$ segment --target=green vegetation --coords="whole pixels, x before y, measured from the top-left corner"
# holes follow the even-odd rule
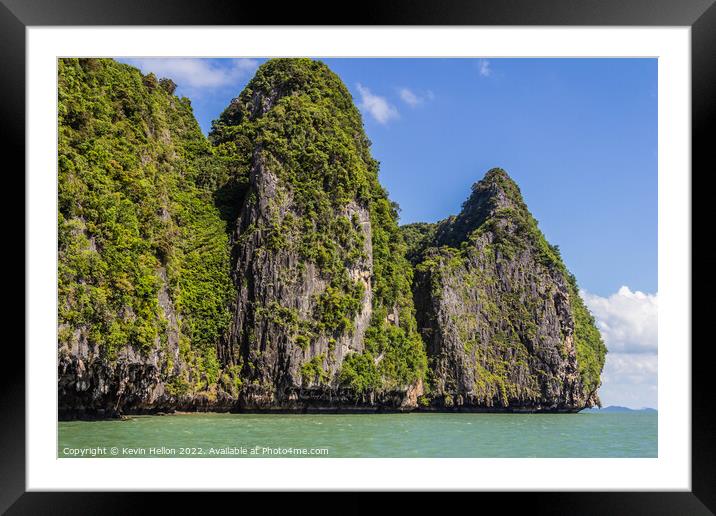
[[[174,84],[108,59],[60,59],[58,63],[58,124],[59,128],[58,171],[58,286],[60,341],[68,344],[76,332],[82,333],[110,362],[125,347],[146,353],[166,348],[169,333],[176,331],[183,360],[191,366],[185,377],[169,380],[169,390],[181,395],[191,386],[203,389],[219,380],[216,346],[229,321],[228,302],[234,294],[229,275],[229,256],[226,226],[214,204],[212,187],[222,179],[217,177],[218,162],[194,119],[189,100],[173,96]],[[164,374],[172,375],[173,358],[167,357]]]
[[[538,321],[534,319],[539,310],[539,299],[516,292],[503,292],[493,271],[522,267],[522,274],[530,278],[529,284],[539,285],[546,277],[558,278],[568,287],[571,310],[575,323],[574,341],[579,370],[586,393],[591,393],[599,386],[606,350],[594,320],[578,293],[577,281],[564,265],[558,246],[549,245],[523,200],[519,188],[502,169],[491,169],[483,179],[474,184],[470,198],[464,203],[462,213],[439,223],[434,227],[427,225],[409,225],[402,229],[411,244],[417,271],[430,279],[431,296],[438,299],[447,285],[460,294],[463,304],[486,319],[487,327],[499,329],[487,347],[477,345],[479,338],[476,334],[478,322],[462,318],[454,323],[467,354],[475,356],[477,366],[475,392],[486,399],[497,397],[504,406],[511,397],[537,399],[539,393],[535,384],[514,383],[509,377],[506,364],[527,370],[525,342],[536,342]],[[526,267],[520,261],[526,253],[534,257],[543,270]],[[484,268],[468,265],[482,263]],[[565,348],[559,351],[565,358]],[[513,372],[514,378],[521,377]]]
[[[419,404],[428,405],[431,389],[425,347],[418,332],[412,290],[414,273],[427,280],[432,297],[456,293],[469,315],[452,322],[465,354],[475,360],[477,396],[505,405],[513,398],[536,399],[541,394],[527,363],[537,336],[537,299],[503,288],[494,270],[518,264],[520,274],[537,282],[546,277],[566,283],[575,324],[574,344],[585,390],[596,391],[606,350],[590,313],[579,296],[576,281],[564,265],[558,249],[547,242],[523,201],[518,186],[500,169],[493,169],[476,185],[461,214],[434,224],[419,223],[398,227],[398,208],[378,181],[379,163],[372,157],[360,114],[343,82],[321,62],[308,59],[271,59],[261,66],[243,91],[215,121],[208,139],[201,134],[188,99],[175,97],[175,83],[108,59],[60,59],[58,65],[58,307],[60,348],[69,348],[86,339],[109,365],[130,350],[158,364],[167,394],[177,397],[201,393],[210,402],[223,393],[236,397],[245,383],[263,387],[275,380],[263,362],[277,346],[298,369],[303,387],[344,386],[364,396],[383,391],[404,390],[422,379],[427,389]],[[369,293],[373,309],[363,337],[363,352],[349,353],[336,373],[335,348],[342,338],[353,335]],[[241,275],[239,251],[248,249],[255,263],[274,266],[269,274]],[[292,304],[284,295],[309,274],[312,296]],[[251,281],[262,282],[266,295],[242,304],[236,288],[247,290]],[[261,213],[245,224],[235,233],[239,213]],[[232,304],[245,326],[232,330]],[[235,350],[232,338],[245,339],[250,349]],[[491,328],[489,344],[479,325]],[[447,394],[445,404],[461,403]]]
[[[568,274],[572,311],[575,322],[574,343],[581,377],[586,390],[590,392],[596,391],[601,382],[600,377],[605,361],[607,349],[596,326],[594,318],[582,300],[575,278],[572,274]]]
[[[404,225],[400,227],[402,234],[406,244],[406,257],[413,265],[417,265],[421,260],[422,255],[427,248],[432,245],[437,227],[437,223],[428,223],[421,222]]]
[[[323,367],[323,363],[325,359],[325,355],[318,355],[313,357],[310,361],[305,362],[301,367],[301,373],[304,386],[308,386],[312,384],[316,384],[320,385],[328,383],[330,377]]]
[[[364,289],[361,283],[349,283],[345,290],[340,290],[329,285],[319,296],[316,308],[316,315],[322,329],[329,334],[352,333],[353,329],[353,319],[358,312],[364,293]]]
[[[536,251],[538,261],[544,266],[565,270],[557,248],[550,245],[538,227],[537,221],[529,211],[515,182],[501,169],[497,168],[489,170],[483,179],[473,185],[471,197],[463,204],[463,212],[457,217],[445,224],[441,242],[464,250],[480,237],[489,232],[493,236],[491,245],[504,256],[510,259],[514,258],[519,251],[528,247]],[[495,191],[503,192],[501,196],[489,195]]]
[[[321,334],[332,336],[353,331],[353,320],[360,309],[365,290],[363,284],[348,277],[349,268],[361,267],[367,259],[365,235],[358,216],[359,210],[366,210],[370,218],[373,274],[371,278],[373,315],[365,340],[366,354],[348,357],[339,376],[342,383],[360,390],[403,387],[423,376],[425,371],[425,350],[416,329],[410,286],[412,270],[405,257],[405,245],[397,223],[397,206],[389,201],[387,193],[378,180],[378,163],[370,156],[370,143],[364,133],[361,117],[344,83],[321,62],[307,59],[273,59],[261,66],[243,91],[214,123],[210,137],[218,156],[230,166],[230,185],[248,185],[252,167],[261,162],[279,179],[275,204],[292,208],[283,218],[277,208],[271,220],[254,230],[277,235],[270,250],[285,249],[297,252],[305,262],[313,262],[329,285],[317,298],[312,321],[306,323],[313,329],[296,341],[304,349]],[[246,203],[253,203],[251,189],[224,188],[247,197]],[[313,379],[315,367],[304,364],[303,375]],[[398,326],[387,320],[388,312],[397,314]]]
[[[359,394],[363,394],[380,389],[382,382],[381,377],[375,363],[375,359],[370,351],[359,354],[355,353],[350,355],[345,359],[339,374],[339,382],[343,385],[349,386]]]

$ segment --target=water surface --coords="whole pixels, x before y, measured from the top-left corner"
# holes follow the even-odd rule
[[[182,414],[162,416],[138,416],[125,420],[59,422],[58,456],[129,457],[390,457],[657,457],[657,413],[631,413],[532,414],[422,413],[396,414],[259,414]]]

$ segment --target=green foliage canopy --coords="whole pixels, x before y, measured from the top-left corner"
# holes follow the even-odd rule
[[[216,176],[221,167],[195,121],[189,100],[173,96],[174,84],[168,80],[157,80],[153,74],[143,76],[137,69],[108,59],[60,59],[58,63],[58,177],[58,285],[60,341],[68,344],[80,332],[111,361],[123,347],[147,353],[166,345],[170,321],[175,318],[183,358],[193,369],[192,378],[198,387],[214,383],[218,377],[216,346],[229,321],[228,302],[234,293],[229,274],[229,253],[226,226],[213,202],[212,187],[223,179]],[[165,365],[165,375],[173,374],[171,357]]]

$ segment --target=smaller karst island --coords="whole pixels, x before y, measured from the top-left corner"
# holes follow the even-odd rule
[[[399,225],[397,207],[381,184],[359,111],[342,80],[319,60],[274,58],[262,64],[242,92],[219,114],[207,138],[200,130],[188,99],[175,96],[176,83],[110,59],[59,59],[58,66],[59,153],[58,158],[58,391],[60,419],[99,418],[181,411],[250,412],[397,412],[401,411],[574,412],[600,404],[598,394],[606,349],[594,320],[579,295],[576,279],[565,267],[558,248],[546,241],[515,183],[503,169],[476,171],[474,186],[454,215],[437,222]]]

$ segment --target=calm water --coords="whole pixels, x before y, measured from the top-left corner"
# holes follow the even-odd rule
[[[114,456],[175,457],[179,456],[284,457],[308,456],[331,457],[657,457],[657,413],[557,414],[449,414],[413,413],[409,414],[290,415],[218,414],[190,414],[159,416],[137,416],[128,420],[60,422],[58,455],[63,458],[77,455],[108,457]]]

